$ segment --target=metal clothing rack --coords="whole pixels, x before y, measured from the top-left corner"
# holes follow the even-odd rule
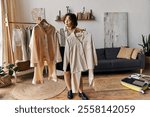
[[[19,28],[28,29],[32,29],[35,24],[36,24],[38,23],[26,22],[11,22],[13,21],[7,23],[14,25],[12,26],[15,26],[15,28]]]
[[[25,22],[8,22],[11,24],[35,24],[37,23]]]

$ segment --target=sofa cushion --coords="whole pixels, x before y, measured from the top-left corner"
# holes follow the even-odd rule
[[[117,54],[117,58],[131,59],[131,55],[133,51],[133,48],[124,48],[122,47],[119,51],[118,56]]]
[[[106,59],[111,60],[112,59],[116,59],[120,49],[119,47],[117,48],[105,48],[105,55]]]
[[[131,56],[132,59],[136,59],[139,52],[140,54],[141,50],[142,49],[135,48],[134,49]]]
[[[95,67],[95,69],[109,69],[113,67],[111,67],[112,65],[111,60],[98,60],[98,66]]]
[[[126,68],[131,67],[129,68],[136,67],[140,66],[140,62],[137,60],[129,59],[131,60],[127,59],[115,59],[117,60],[113,60],[112,63],[112,68],[115,68],[113,69],[118,68]]]
[[[104,60],[105,58],[105,56],[104,49],[96,49],[97,56],[98,60]]]

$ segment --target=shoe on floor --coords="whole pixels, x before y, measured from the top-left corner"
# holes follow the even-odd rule
[[[69,89],[67,97],[68,99],[72,99],[73,98],[73,94],[71,89],[70,91]]]
[[[88,100],[88,98],[84,92],[80,93],[78,93],[79,97],[83,100]]]

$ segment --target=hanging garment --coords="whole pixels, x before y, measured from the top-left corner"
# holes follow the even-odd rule
[[[59,70],[63,71],[64,55],[65,47],[65,43],[66,39],[71,33],[64,27],[63,29],[62,27],[58,33],[57,32],[59,39],[60,51],[62,59],[62,62],[57,63],[56,65],[56,69]],[[66,71],[70,71],[70,65],[68,65]]]
[[[77,92],[80,84],[81,76],[81,72],[84,71],[89,70],[89,84],[91,85],[94,78],[93,70],[94,68],[97,64],[97,57],[94,42],[93,42],[91,33],[85,31],[83,32],[77,33],[75,34],[74,32],[70,34],[66,40],[65,50],[64,57],[64,64],[63,68],[65,72],[67,67],[69,63],[70,65],[71,74],[71,78],[72,88],[73,92]]]
[[[83,43],[83,47],[85,55],[85,56],[87,63],[88,70],[89,74],[88,79],[89,77],[89,85],[93,85],[92,84],[94,78],[94,74],[93,71],[94,67],[98,65],[97,58],[97,56],[94,42],[92,38],[92,35],[90,33],[86,32],[83,33],[85,34],[79,33],[78,37],[79,36],[80,36],[84,35],[81,41]]]
[[[45,25],[43,25],[40,23],[41,24],[37,24],[33,29],[31,39],[29,46],[31,50],[31,62],[30,66],[33,67],[40,67],[38,68],[34,68],[36,69],[40,72],[43,72],[43,69],[42,71],[45,62],[45,60],[47,64],[49,69],[49,80],[50,78],[53,79],[55,81],[57,81],[56,70],[55,65],[57,62],[61,62],[61,56],[60,54],[58,40],[56,31],[55,27],[49,24]],[[35,84],[39,82],[43,83],[43,78],[41,74],[40,77],[36,78],[36,76],[38,75],[34,74],[33,82],[31,83]],[[37,73],[36,71],[35,73]]]
[[[27,51],[26,44],[27,42],[26,37],[25,30],[21,28],[19,29],[14,28],[12,32],[13,34],[12,35],[12,39],[13,49],[15,60],[24,60],[24,61],[28,60],[27,53],[26,49]]]
[[[69,63],[70,63],[71,74],[72,73],[73,73],[85,71],[89,69],[94,69],[94,66],[97,65],[97,57],[95,49],[94,42],[93,42],[91,33],[89,33],[85,31],[82,33],[79,34],[81,35],[76,35],[74,32],[70,34],[66,40],[65,48],[64,59],[64,64],[63,68],[65,72],[66,70],[66,69]]]
[[[59,37],[59,41],[60,47],[65,47],[65,40],[68,35],[67,34],[65,29],[63,28],[61,28],[59,34],[58,32]]]
[[[26,49],[27,55],[27,59],[30,60],[30,54],[31,56],[29,45],[32,33],[32,29],[28,28],[30,29],[25,29],[26,35]]]
[[[64,64],[63,68],[65,72],[68,65],[69,63],[70,65],[71,73],[74,73],[82,71],[86,71],[88,69],[87,66],[86,60],[84,52],[82,42],[81,44],[80,40],[77,39],[74,33],[71,33],[66,40],[65,48],[64,57]]]
[[[59,38],[59,41],[60,47],[65,47],[65,42],[67,37],[68,39],[68,37],[71,33],[66,29],[66,27],[62,28],[61,28],[58,34]]]

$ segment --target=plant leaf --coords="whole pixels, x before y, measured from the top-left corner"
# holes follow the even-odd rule
[[[18,69],[18,67],[14,67],[13,70],[16,72]]]
[[[13,70],[9,70],[9,75],[13,75]]]

